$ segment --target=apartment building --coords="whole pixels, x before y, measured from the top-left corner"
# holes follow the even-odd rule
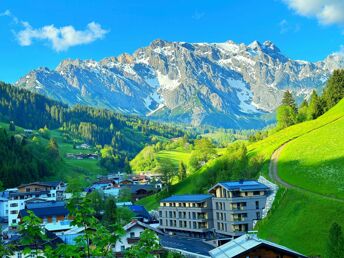
[[[253,180],[240,180],[242,181],[228,182],[221,182],[212,187],[208,192],[213,195],[212,201],[214,224],[215,231],[219,234],[234,236],[239,236],[253,229],[253,221],[261,219],[262,211],[265,208],[267,192],[269,188],[263,184]]]
[[[195,195],[175,195],[161,200],[159,210],[159,219],[160,229],[166,232],[171,232],[194,237],[201,237],[206,238],[213,234],[213,228],[212,195],[208,194],[197,194]]]
[[[196,237],[209,238],[215,234],[226,237],[227,236],[235,237],[243,234],[248,231],[252,230],[254,221],[260,219],[266,203],[266,199],[269,188],[255,180],[241,180],[230,182],[220,182],[208,190],[209,194],[183,195],[177,195],[166,198],[160,201],[159,214],[159,219],[160,227],[163,231]]]

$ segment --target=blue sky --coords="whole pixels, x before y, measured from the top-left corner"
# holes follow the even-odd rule
[[[116,56],[123,52],[132,53],[138,48],[147,45],[153,40],[159,38],[171,41],[204,42],[223,42],[227,40],[246,43],[256,40],[260,41],[271,40],[290,58],[317,61],[334,52],[340,51],[344,36],[344,5],[342,0],[245,0],[230,0],[186,1],[176,0],[170,1],[158,0],[154,1],[104,0],[91,1],[63,0],[56,1],[38,0],[32,1],[0,0],[0,81],[14,82],[32,69],[43,66],[53,69],[65,58],[93,59],[98,60],[108,56]]]

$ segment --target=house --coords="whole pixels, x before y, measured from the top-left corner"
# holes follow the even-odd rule
[[[132,185],[133,184],[133,180],[129,179],[123,179],[125,180],[122,180],[118,183],[122,186],[123,185]]]
[[[148,212],[144,207],[145,206],[137,205],[129,205],[125,207],[129,208],[135,215],[135,218],[136,220],[141,222],[148,223],[152,222],[152,220],[153,220],[151,216]]]
[[[220,182],[208,190],[209,194],[181,195],[177,195],[166,198],[160,201],[159,216],[160,227],[163,231],[193,237],[210,238],[215,234],[221,238],[230,238],[240,236],[253,228],[253,223],[261,218],[262,211],[265,207],[267,195],[269,188],[263,184],[253,180],[242,180],[230,182]]]
[[[133,202],[137,201],[145,197],[153,194],[157,192],[158,190],[154,185],[150,184],[127,184],[125,187],[130,189],[131,194],[131,198]]]
[[[140,240],[140,236],[144,230],[148,229],[153,231],[157,234],[163,233],[159,230],[149,225],[136,220],[133,220],[133,221],[129,223],[123,227],[125,234],[121,236],[119,240],[117,241],[113,250],[114,251],[116,252],[117,256],[121,256],[121,255],[125,250],[129,248]]]
[[[55,181],[53,182],[35,182],[27,184],[23,184],[19,186],[18,187],[18,192],[24,193],[25,192],[32,192],[45,191],[49,191],[53,195],[51,196],[56,196],[56,200],[62,200],[63,198],[63,194],[66,189],[66,185],[64,182],[60,181]]]
[[[69,212],[64,201],[35,201],[33,202],[31,201],[26,203],[25,209],[19,211],[19,217],[20,221],[24,217],[28,215],[28,210],[32,211],[36,216],[42,219],[43,224],[47,230],[55,232],[69,230],[72,226],[70,225],[71,219],[69,216]]]
[[[18,217],[19,211],[25,208],[25,203],[28,201],[60,201],[64,199],[64,192],[67,186],[62,182],[59,181],[55,182],[37,182],[26,184],[21,185],[17,188],[11,190],[8,197],[8,226],[14,229],[19,221]]]
[[[258,238],[255,234],[246,234],[212,250],[209,253],[212,258],[244,258],[267,257],[272,257],[295,258],[306,258],[306,256],[302,254],[292,250],[286,247]]]
[[[213,235],[213,228],[214,228],[212,216],[213,216],[212,207],[212,195],[208,194],[200,194],[196,195],[177,195],[166,198],[160,201],[159,214],[159,220],[160,228],[165,232],[177,233],[181,235],[186,235],[192,237],[196,237],[207,238]]]

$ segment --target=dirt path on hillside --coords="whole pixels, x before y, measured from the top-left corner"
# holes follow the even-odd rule
[[[323,194],[311,191],[298,186],[292,185],[280,178],[278,174],[278,161],[279,157],[283,150],[286,146],[287,144],[296,139],[294,139],[290,141],[285,143],[276,150],[273,153],[270,160],[269,169],[269,177],[279,184],[286,188],[293,189],[295,189],[301,192],[312,194],[321,198],[327,199],[328,200],[340,202],[344,203],[344,199],[328,196]]]

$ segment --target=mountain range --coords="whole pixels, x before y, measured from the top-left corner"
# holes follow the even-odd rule
[[[171,42],[159,39],[152,42],[149,46],[137,49],[132,55],[124,53],[116,57],[107,57],[100,61],[72,59],[63,60],[54,70],[39,68],[30,72],[16,82],[15,86],[39,93],[71,105],[80,104],[115,110],[127,114],[132,114],[165,121],[189,123],[195,126],[203,124],[229,128],[261,128],[268,123],[269,113],[273,112],[280,103],[285,90],[290,90],[298,101],[308,98],[313,90],[321,91],[333,70],[337,68],[344,68],[344,57],[339,54],[332,54],[320,62],[311,62],[291,59],[284,55],[276,45],[269,41],[262,43],[255,41],[250,44],[237,44],[232,41],[221,43],[199,43]]]

